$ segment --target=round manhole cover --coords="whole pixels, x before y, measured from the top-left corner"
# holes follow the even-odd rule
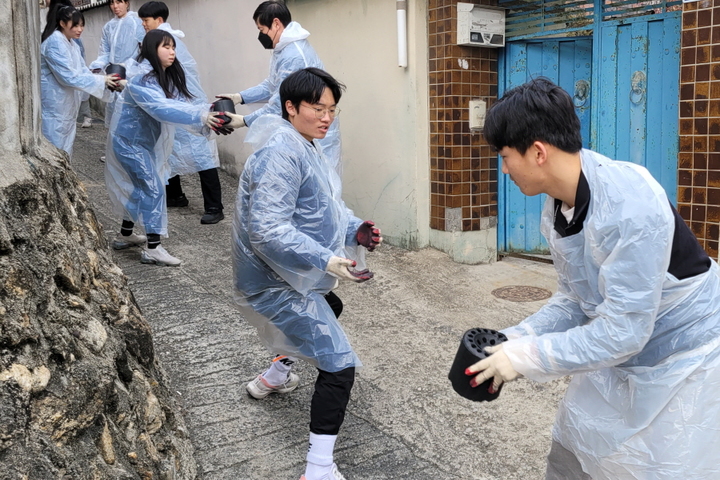
[[[491,293],[495,296],[502,299],[515,302],[526,302],[543,300],[548,298],[552,295],[550,291],[542,288],[530,286],[516,285],[510,285],[493,290]]]

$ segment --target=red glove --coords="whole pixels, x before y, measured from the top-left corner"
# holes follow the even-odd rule
[[[373,251],[382,241],[381,233],[380,229],[376,228],[374,222],[370,221],[365,221],[358,229],[356,235],[358,244],[366,247],[368,251]]]
[[[363,282],[371,279],[374,277],[374,273],[366,269],[359,271],[348,269],[351,275],[358,279],[359,282]]]

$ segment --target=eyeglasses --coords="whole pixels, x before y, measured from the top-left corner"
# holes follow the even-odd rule
[[[315,115],[317,119],[321,119],[325,117],[327,113],[330,117],[332,119],[339,115],[340,109],[335,107],[325,108],[314,107],[309,105],[301,104],[299,105],[304,107],[309,108],[315,111]]]

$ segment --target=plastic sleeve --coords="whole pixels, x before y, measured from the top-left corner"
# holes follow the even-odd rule
[[[239,92],[242,97],[244,104],[256,103],[268,100],[271,97],[272,93],[270,90],[270,83],[269,79],[265,79],[265,80],[256,86]]]
[[[138,76],[127,84],[128,91],[135,102],[157,121],[180,126],[193,133],[204,136],[204,125],[203,121],[209,111],[210,105],[194,105],[184,101],[165,97],[163,90],[157,84],[147,84],[137,80]]]
[[[668,265],[674,227],[663,210],[668,205],[661,205],[663,199],[649,198],[644,202],[646,214],[623,218],[622,208],[606,213],[610,218],[619,219],[615,225],[599,232],[602,244],[592,247],[608,253],[599,268],[598,288],[603,300],[595,309],[596,317],[584,324],[561,331],[526,336],[505,342],[504,348],[515,369],[527,377],[537,381],[546,381],[569,374],[595,370],[620,364],[642,350],[652,334],[661,298],[663,284]],[[531,328],[533,324],[547,327],[553,314],[568,315],[562,308],[574,304],[557,301],[542,310],[524,326]],[[561,319],[555,326],[569,327],[578,317],[573,307],[565,322]]]
[[[48,43],[43,50],[45,60],[53,75],[61,85],[74,88],[95,96],[99,98],[103,98],[105,87],[105,82],[102,76],[92,74],[90,70],[83,65],[81,68],[73,68],[73,60],[68,54],[70,50],[57,44],[55,37],[51,37],[46,40]],[[80,48],[75,45],[73,43],[74,48]]]
[[[276,82],[274,91],[270,92],[270,84],[267,79],[261,84],[257,88],[262,85],[266,88],[268,93],[266,97],[260,100],[253,99],[252,94],[252,89],[240,92],[242,97],[246,103],[253,103],[263,100],[268,100],[267,104],[255,111],[245,116],[245,124],[251,126],[255,119],[262,115],[269,114],[281,115],[281,110],[279,91],[279,87],[283,80],[293,73],[308,66],[307,63],[302,55],[286,55],[279,56],[276,66],[274,65],[275,72],[270,72]],[[251,96],[247,97],[245,92],[249,92]],[[289,45],[286,50],[291,49]]]

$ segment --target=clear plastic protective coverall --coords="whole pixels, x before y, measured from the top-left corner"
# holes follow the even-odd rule
[[[146,232],[167,236],[167,214],[165,196],[165,187],[170,174],[167,160],[172,150],[176,125],[200,135],[210,136],[211,130],[203,124],[209,112],[210,104],[196,105],[190,103],[180,96],[172,99],[166,97],[146,59],[140,65],[148,73],[135,75],[118,98],[116,109],[112,119],[106,155],[105,174],[108,192],[117,215],[144,225]]]
[[[245,104],[264,102],[269,102],[259,109],[243,117],[245,122],[249,127],[259,117],[266,114],[282,115],[279,92],[280,85],[285,78],[295,72],[304,68],[313,67],[325,70],[323,64],[314,49],[307,40],[310,34],[307,30],[303,29],[298,22],[290,22],[285,28],[278,43],[273,50],[271,59],[269,76],[259,85],[240,92]],[[335,118],[325,138],[316,141],[322,148],[325,155],[341,177],[341,139],[339,127],[339,119]]]
[[[595,480],[651,479],[655,480],[720,479],[720,281],[718,265],[714,261],[708,272],[680,281],[668,272],[674,232],[674,218],[665,192],[644,168],[630,163],[614,161],[588,150],[581,150],[582,169],[590,188],[591,200],[582,232],[563,238],[553,229],[554,199],[546,199],[541,229],[549,244],[559,279],[557,292],[543,308],[518,325],[502,331],[511,339],[502,345],[515,370],[531,379],[542,382],[570,374],[574,375],[560,407],[553,430],[553,439],[576,455],[584,470]],[[629,191],[633,192],[632,202],[626,200]]]
[[[92,74],[82,59],[80,48],[76,42],[68,40],[62,32],[56,30],[41,44],[41,94],[42,116],[42,132],[52,144],[72,155],[72,148],[76,132],[76,120],[83,96],[90,94],[106,101],[110,100],[110,93],[105,87],[104,76]]]
[[[240,180],[233,226],[233,247],[235,298],[248,322],[257,328],[259,335],[271,352],[302,358],[324,371],[335,372],[361,364],[324,296],[336,285],[337,279],[324,271],[331,256],[352,258],[363,251],[357,246],[356,232],[362,221],[353,215],[341,199],[341,182],[336,172],[329,167],[320,147],[303,138],[290,123],[276,115],[265,115],[253,122],[245,141],[252,144],[255,153],[248,158]]]
[[[173,151],[169,159],[170,171],[170,176],[189,174],[220,167],[219,158],[215,139],[210,139],[193,134],[184,129],[176,129]],[[176,43],[176,58],[181,64],[185,73],[188,91],[195,97],[189,101],[196,105],[208,105],[207,97],[200,83],[200,77],[196,62],[181,39],[186,35],[181,31],[172,29],[170,23],[163,23],[157,28],[172,33]]]
[[[123,18],[114,17],[103,26],[101,37],[98,58],[90,64],[89,68],[93,70],[98,68],[104,70],[111,63],[127,66],[128,61],[138,58],[140,45],[144,39],[145,33],[142,22],[135,11],[128,11]],[[119,92],[114,92],[110,102],[106,105],[105,120],[106,126],[109,127]]]

